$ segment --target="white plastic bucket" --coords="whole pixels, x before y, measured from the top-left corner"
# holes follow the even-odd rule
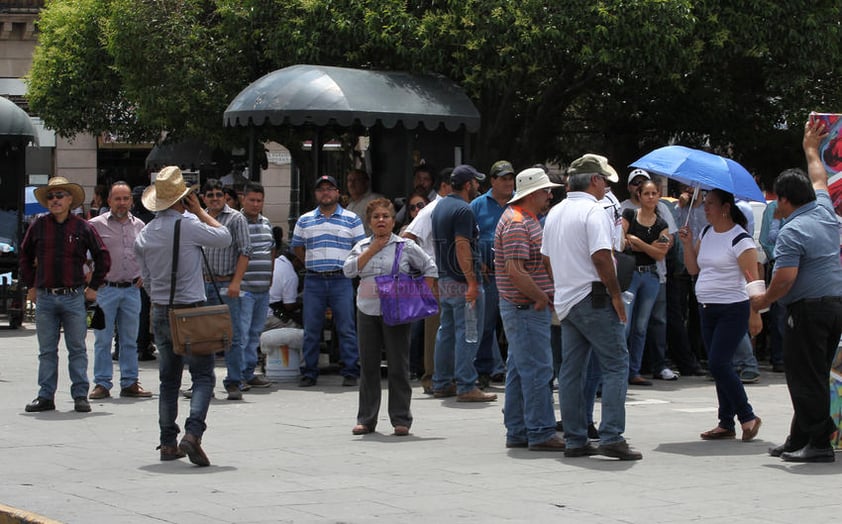
[[[261,350],[266,356],[266,370],[265,374],[268,379],[278,381],[294,381],[300,376],[301,348],[303,344],[303,330],[294,328],[281,328],[267,331],[262,334],[260,340]]]

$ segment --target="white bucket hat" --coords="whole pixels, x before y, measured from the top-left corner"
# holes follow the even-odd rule
[[[543,189],[561,187],[559,184],[551,182],[546,172],[540,168],[529,168],[520,172],[516,177],[516,190],[512,198],[507,204],[511,204],[523,198],[536,191]]]

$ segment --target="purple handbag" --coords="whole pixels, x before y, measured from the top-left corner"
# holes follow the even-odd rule
[[[438,303],[432,292],[426,283],[423,276],[414,277],[399,272],[399,262],[403,247],[403,242],[398,242],[395,251],[395,256],[391,273],[375,277],[378,293],[380,299],[383,322],[387,325],[392,326],[408,323],[428,317],[438,312]]]

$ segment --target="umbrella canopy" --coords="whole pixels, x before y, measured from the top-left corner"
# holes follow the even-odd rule
[[[27,143],[31,141],[37,143],[37,133],[27,113],[10,100],[4,97],[0,96],[0,143],[5,142],[18,142]]]
[[[435,130],[440,125],[453,132],[463,126],[470,131],[477,131],[480,123],[480,114],[466,94],[453,82],[443,76],[415,75],[402,72],[375,71],[316,65],[294,65],[268,74],[254,82],[239,93],[224,112],[225,126],[302,125],[306,124],[350,126],[357,122],[367,127],[380,123],[386,128],[392,128],[401,123],[408,129],[415,129],[421,123],[429,130]]]
[[[704,189],[719,189],[732,193],[736,197],[752,201],[765,202],[765,197],[751,175],[745,168],[735,161],[721,156],[682,146],[673,145],[660,148],[645,155],[629,166],[642,169],[649,172],[675,179],[686,184]]]

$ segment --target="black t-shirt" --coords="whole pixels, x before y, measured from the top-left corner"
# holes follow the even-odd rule
[[[663,230],[668,228],[666,221],[656,214],[656,220],[652,226],[644,226],[637,221],[637,210],[627,209],[623,211],[623,216],[629,224],[627,233],[636,236],[646,243],[650,244],[659,238],[660,234]],[[633,251],[629,249],[627,251],[635,257],[635,262],[637,266],[651,265],[656,263],[655,259],[641,251]]]

